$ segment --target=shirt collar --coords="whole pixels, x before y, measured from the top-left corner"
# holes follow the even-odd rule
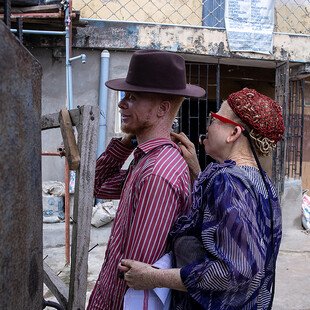
[[[160,146],[166,145],[170,145],[175,148],[178,149],[179,152],[181,152],[180,149],[175,143],[168,139],[164,138],[155,138],[157,139],[152,139],[144,142],[138,145],[134,153],[135,158],[136,157],[139,157],[143,155],[148,153],[154,149]]]

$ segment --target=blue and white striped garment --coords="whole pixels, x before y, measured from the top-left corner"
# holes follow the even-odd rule
[[[202,242],[206,252],[205,257],[181,268],[181,278],[188,291],[187,299],[192,300],[195,305],[199,304],[202,309],[218,310],[223,309],[236,309],[240,310],[257,309],[267,309],[271,299],[271,289],[274,278],[274,263],[278,254],[281,238],[281,210],[276,193],[267,175],[269,190],[272,195],[270,199],[272,205],[274,223],[273,234],[274,249],[271,245],[271,216],[268,194],[259,170],[253,167],[238,166],[232,161],[226,161],[222,164],[212,163],[200,174],[194,185],[193,194],[193,203],[190,213],[178,219],[170,235],[173,241],[181,236],[188,235],[197,237]],[[182,302],[174,309],[191,309],[187,301],[187,306],[182,308]],[[192,309],[200,309],[194,305]]]

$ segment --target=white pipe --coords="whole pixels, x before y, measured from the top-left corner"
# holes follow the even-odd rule
[[[70,31],[69,26],[71,22],[70,14],[69,9],[69,5],[68,1],[66,1],[64,6],[65,12],[65,28],[66,36],[65,34],[66,55],[66,89],[67,99],[66,106],[68,110],[74,109],[73,108],[73,104],[72,100],[73,96],[72,87],[72,69],[70,59]]]
[[[97,153],[97,158],[104,151],[106,142],[107,115],[107,110],[108,90],[106,86],[105,87],[105,83],[108,79],[109,73],[109,64],[110,54],[107,50],[103,50],[101,54],[100,69],[99,95],[99,99],[98,103],[100,111],[99,126],[98,144]]]
[[[22,33],[27,34],[32,34],[49,35],[64,35],[67,33],[64,31],[52,31],[36,30],[22,29]],[[12,33],[17,33],[18,30],[16,29],[10,29]]]

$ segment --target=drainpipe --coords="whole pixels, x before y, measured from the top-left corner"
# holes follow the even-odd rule
[[[70,58],[70,27],[71,21],[69,3],[68,1],[65,1],[64,5],[65,13],[65,28],[66,36],[65,34],[66,55],[66,84],[67,104],[67,109],[69,110],[73,109],[72,99],[73,95],[72,88],[72,70]]]
[[[101,54],[100,69],[99,95],[99,101],[98,103],[100,111],[99,126],[98,144],[97,153],[98,158],[105,149],[106,140],[107,118],[107,110],[108,90],[106,86],[105,87],[105,83],[108,79],[109,73],[109,64],[110,54],[108,50],[103,50]]]

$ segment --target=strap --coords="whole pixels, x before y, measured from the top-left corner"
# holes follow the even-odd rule
[[[247,130],[244,130],[243,133],[247,138],[249,142],[250,146],[251,149],[258,167],[260,172],[268,194],[268,199],[270,210],[270,217],[271,225],[270,223],[271,235],[271,249],[274,251],[274,223],[273,210],[272,206],[271,201],[272,194],[269,186],[265,176],[260,162],[257,155],[251,139],[249,134]],[[275,291],[275,280],[276,266],[276,262],[274,254],[272,251],[270,260],[273,265],[273,270],[272,285],[271,298],[268,306],[268,310],[272,309],[272,307]],[[266,259],[265,266],[265,271],[267,271],[267,269],[268,263]]]

